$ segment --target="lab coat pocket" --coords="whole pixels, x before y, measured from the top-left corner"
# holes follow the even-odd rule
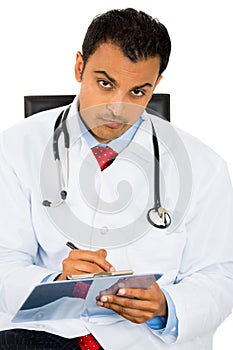
[[[145,235],[128,247],[128,255],[130,262],[130,266],[138,272],[157,272],[165,274],[172,271],[174,278],[177,273],[181,262],[182,256],[186,241],[186,232],[183,227],[176,231],[170,232],[166,229],[159,229],[152,227]]]

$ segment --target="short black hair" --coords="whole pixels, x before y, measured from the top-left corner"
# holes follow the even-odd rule
[[[102,43],[111,43],[119,47],[125,56],[129,58],[133,62],[144,60],[151,57],[160,56],[161,62],[159,74],[161,74],[166,68],[168,63],[171,50],[171,41],[166,27],[156,19],[142,11],[138,11],[128,7],[127,9],[111,10],[103,14],[96,16],[88,28],[83,42],[82,49],[84,68],[88,59],[98,48]]]

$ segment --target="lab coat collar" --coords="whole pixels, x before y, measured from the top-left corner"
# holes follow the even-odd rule
[[[173,154],[178,149],[176,148],[185,147],[181,137],[179,129],[177,128],[171,123],[157,116],[150,114],[145,110],[143,114],[144,122],[141,126],[140,130],[141,129],[148,133],[149,137],[152,143],[152,124],[153,124],[158,142],[159,148],[159,155]]]
[[[165,121],[164,120],[160,118],[150,114],[145,111],[144,111],[142,115],[143,120],[144,120],[134,138],[133,142],[137,143],[146,148],[147,150],[151,150],[153,154],[153,149],[152,134],[153,136],[152,123],[153,125],[155,130],[158,143],[159,147],[159,154],[163,156],[166,152],[167,154],[168,149],[166,146],[167,141],[166,138],[166,132],[167,128],[171,128],[172,127],[170,123]],[[130,144],[129,147],[131,146]]]
[[[82,133],[78,120],[79,115],[78,110],[79,100],[77,95],[71,104],[67,120],[67,127],[70,137],[70,147],[71,147],[82,137]]]

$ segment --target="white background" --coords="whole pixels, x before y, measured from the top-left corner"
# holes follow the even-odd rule
[[[77,94],[79,87],[74,78],[74,67],[76,51],[81,50],[82,41],[88,25],[94,16],[109,9],[131,7],[147,12],[165,24],[170,34],[172,42],[172,52],[169,65],[159,86],[157,92],[171,93],[171,117],[173,124],[196,136],[211,147],[227,161],[230,173],[233,179],[232,106],[233,55],[232,44],[232,30],[233,32],[231,1],[223,0],[198,0],[194,1],[180,0],[100,0],[96,2],[92,0],[8,0],[0,3],[0,31],[1,35],[0,72],[1,109],[0,118],[0,131],[24,119],[23,96],[33,94]],[[231,315],[217,331],[214,342],[214,350],[233,350],[233,319]],[[221,214],[224,218],[224,208]]]

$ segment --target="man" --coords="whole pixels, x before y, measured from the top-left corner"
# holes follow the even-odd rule
[[[166,29],[159,21],[133,9],[110,11],[95,18],[89,28],[84,40],[82,51],[77,53],[75,71],[76,80],[81,83],[80,93],[68,109],[67,126],[70,137],[70,162],[65,158],[63,137],[52,140],[55,122],[60,134],[56,121],[63,108],[47,111],[34,116],[1,134],[1,171],[0,184],[2,197],[1,210],[0,264],[1,292],[1,349],[87,349],[186,349],[211,349],[213,335],[217,327],[229,314],[232,308],[233,278],[231,221],[233,205],[232,187],[224,161],[210,149],[192,137],[171,127],[169,123],[143,112],[160,80],[169,60],[170,50],[170,39]],[[132,268],[135,273],[161,273],[162,277],[148,288],[119,288],[116,294],[104,294],[96,301],[99,308],[111,309],[115,312],[108,317],[85,315],[79,319],[69,318],[19,323],[10,322],[12,318],[35,285],[41,282],[62,281],[72,274],[107,272]],[[160,229],[149,224],[146,213],[154,204],[154,189],[158,176],[154,171],[153,128],[155,128],[159,145],[161,180],[162,201],[170,214],[172,222],[169,227]],[[60,152],[61,164],[58,170],[62,201],[59,197],[57,176],[53,166],[52,144]],[[79,249],[70,250],[66,246],[67,237],[72,238]],[[104,159],[110,150],[111,155],[106,166]]]

